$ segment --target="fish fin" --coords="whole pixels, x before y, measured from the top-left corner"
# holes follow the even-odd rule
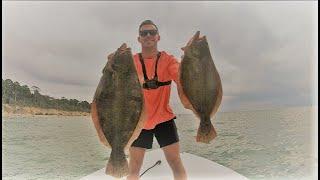
[[[180,77],[181,75],[179,72],[178,77],[176,83],[177,87],[177,91],[179,96],[179,98],[181,102],[184,107],[185,108],[193,111],[194,113],[195,111],[191,103],[186,95],[183,90],[183,86],[182,88]],[[180,68],[179,71],[180,73]]]
[[[102,130],[102,128],[100,124],[98,114],[96,105],[96,101],[94,99],[91,105],[91,114],[92,120],[94,124],[96,130],[100,141],[102,143],[106,146],[109,147],[111,147],[104,134]]]
[[[109,159],[107,164],[105,173],[114,177],[119,178],[126,176],[129,174],[129,168],[128,163],[123,150],[117,152],[114,150],[111,151],[110,159]]]
[[[131,147],[131,145],[139,136],[147,119],[147,113],[144,103],[145,105],[143,98],[142,99],[143,103],[142,107],[141,112],[138,123],[134,131],[133,132],[133,133],[126,146],[125,147],[126,151],[127,150]]]
[[[197,134],[196,141],[199,142],[205,143],[209,144],[217,135],[216,131],[212,124],[210,120],[210,119],[209,115],[208,117],[201,117],[207,119],[201,119],[200,121],[200,125]]]
[[[216,99],[216,103],[213,108],[212,113],[211,111],[210,117],[213,117],[217,112],[220,106],[222,101],[223,93],[222,89],[221,82],[220,78],[218,78],[219,84],[220,82],[220,87],[218,89]]]

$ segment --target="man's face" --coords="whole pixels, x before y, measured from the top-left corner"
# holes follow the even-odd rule
[[[155,47],[156,47],[157,43],[160,39],[160,35],[159,35],[155,26],[150,24],[151,25],[147,24],[148,25],[143,25],[140,29],[138,40],[141,43],[142,47],[150,48]],[[156,30],[156,34],[155,32]]]

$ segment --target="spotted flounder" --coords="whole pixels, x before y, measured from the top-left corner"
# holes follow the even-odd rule
[[[92,104],[91,112],[93,121],[101,142],[106,146],[111,148],[111,153],[106,168],[106,174],[119,178],[127,175],[129,171],[128,164],[125,156],[125,152],[131,145],[133,141],[137,138],[141,131],[145,120],[145,114],[142,90],[135,67],[131,50],[126,44],[124,44],[111,56],[103,70],[103,74],[97,87]]]
[[[210,143],[217,135],[215,128],[214,128],[210,119],[216,114],[221,103],[223,93],[222,88],[221,80],[210,53],[209,46],[205,36],[200,38],[200,32],[198,31],[191,39],[186,46],[182,49],[184,50],[184,54],[181,61],[179,78],[182,88],[183,93],[179,93],[180,98],[185,106],[186,108],[186,104],[191,105],[191,109],[198,118],[200,118],[200,125],[198,129],[196,140],[197,142]],[[186,98],[184,100],[181,98],[181,94],[184,94]]]

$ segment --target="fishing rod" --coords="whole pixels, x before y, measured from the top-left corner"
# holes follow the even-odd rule
[[[157,165],[160,165],[161,164],[161,160],[158,160],[155,164],[144,171],[140,176],[141,177],[143,175],[149,170]]]

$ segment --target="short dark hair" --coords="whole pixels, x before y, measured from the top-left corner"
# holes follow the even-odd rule
[[[143,25],[154,25],[157,31],[158,31],[158,27],[152,22],[154,21],[149,20],[145,20],[140,24],[139,29],[139,33],[141,28]]]

